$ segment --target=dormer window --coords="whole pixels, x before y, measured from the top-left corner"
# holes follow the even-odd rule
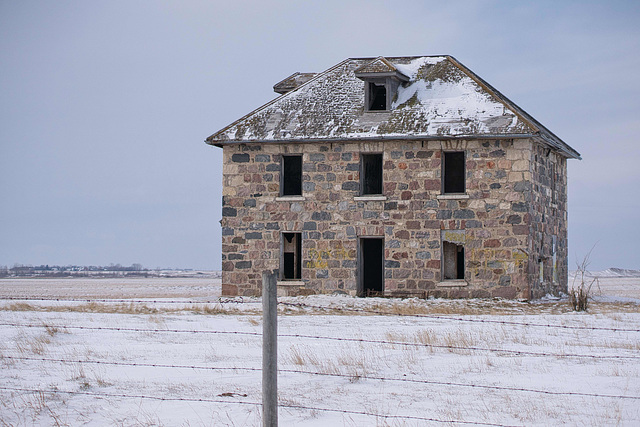
[[[401,83],[409,81],[409,77],[403,74],[390,62],[383,57],[379,57],[355,70],[355,76],[365,82],[364,105],[364,111],[387,111],[391,110],[391,105]]]
[[[368,100],[367,104],[370,111],[376,111],[387,110],[387,92],[386,85],[373,82],[368,82],[367,85],[369,86],[368,95]]]

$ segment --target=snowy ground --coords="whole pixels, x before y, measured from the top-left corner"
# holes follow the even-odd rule
[[[364,299],[335,296],[280,298],[279,335],[279,418],[282,426],[362,426],[483,425],[640,425],[640,279],[599,279],[599,297],[588,314],[568,312],[566,301],[549,300],[534,303],[476,300],[469,301]],[[257,299],[245,299],[240,302],[207,303],[219,296],[219,281],[208,279],[83,279],[0,280],[0,426],[40,425],[205,426],[261,426],[261,307]],[[14,299],[34,297],[49,298],[42,301]],[[77,301],[54,301],[50,298],[77,299]]]

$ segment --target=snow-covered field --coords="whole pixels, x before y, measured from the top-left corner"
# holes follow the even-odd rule
[[[599,296],[587,314],[569,312],[566,301],[548,300],[539,302],[360,299],[341,296],[279,298],[279,418],[282,426],[361,426],[484,425],[640,425],[640,278],[599,278]],[[213,279],[23,279],[0,281],[0,425],[261,426],[261,306],[257,298],[213,303],[220,294],[220,281]],[[46,300],[16,300],[38,297]]]

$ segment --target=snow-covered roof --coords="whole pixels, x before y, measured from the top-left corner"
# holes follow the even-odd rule
[[[505,138],[540,137],[545,143],[572,158],[580,158],[579,153],[565,143],[528,114],[451,56],[421,56],[423,57],[350,58],[317,75],[210,136],[205,142],[219,146],[235,143],[266,142],[314,142],[348,140],[480,138]],[[355,75],[393,71],[410,80],[399,86],[388,111],[365,111],[365,82]]]

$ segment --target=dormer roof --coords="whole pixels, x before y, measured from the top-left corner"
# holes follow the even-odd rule
[[[362,80],[366,80],[369,78],[377,78],[394,77],[403,82],[407,82],[411,79],[399,71],[394,64],[390,62],[385,58],[381,56],[373,60],[354,70],[355,76]]]
[[[292,88],[279,97],[248,114],[207,138],[206,143],[218,146],[239,143],[266,142],[312,142],[396,140],[409,139],[413,140],[491,138],[536,138],[568,157],[580,159],[580,154],[519,107],[451,56],[351,58],[313,76],[296,85],[294,74],[275,86],[293,78]],[[391,110],[370,112],[365,109],[365,79],[385,74],[385,78],[392,74],[401,80],[391,100]]]

